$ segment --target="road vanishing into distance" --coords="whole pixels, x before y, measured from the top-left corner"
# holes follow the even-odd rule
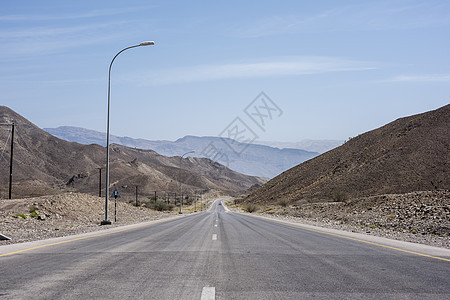
[[[210,211],[147,224],[111,229],[88,235],[67,237],[63,240],[55,239],[32,244],[14,244],[0,247],[0,299],[278,299],[450,299],[450,259],[449,250],[440,256],[429,255],[350,237],[304,226],[278,222],[236,213],[226,212],[218,199],[212,206]]]

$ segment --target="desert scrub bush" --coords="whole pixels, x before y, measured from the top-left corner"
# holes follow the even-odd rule
[[[38,208],[35,206],[30,206],[29,209],[30,217],[34,218],[38,218],[39,216],[37,212]]]
[[[256,212],[258,209],[258,207],[256,205],[252,204],[248,204],[244,206],[244,210],[250,213]]]
[[[225,206],[233,206],[234,204],[230,201],[224,201]]]
[[[157,201],[154,205],[154,209],[158,211],[172,211],[174,207],[174,205],[172,204],[168,204],[165,202]]]
[[[289,205],[290,201],[286,198],[281,198],[278,202],[279,205],[283,207],[287,207]]]
[[[20,213],[17,213],[13,216],[17,218],[19,217],[25,219],[28,217],[24,214]]]
[[[342,191],[334,191],[332,197],[333,195],[333,199],[337,202],[343,202],[347,200],[348,198],[348,194],[346,192]]]
[[[270,208],[266,208],[263,212],[267,212],[271,211],[275,209],[274,207],[268,207]]]

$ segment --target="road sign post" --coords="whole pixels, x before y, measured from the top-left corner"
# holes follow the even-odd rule
[[[112,197],[114,197],[115,201],[114,218],[114,222],[117,222],[117,198],[120,198],[120,195],[117,189],[115,188],[111,196]]]
[[[98,168],[99,170],[99,197],[103,197],[101,195],[102,182],[101,173],[101,169],[103,168]]]

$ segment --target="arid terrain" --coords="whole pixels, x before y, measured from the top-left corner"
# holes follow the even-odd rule
[[[350,230],[436,245],[449,248],[450,229],[450,104],[433,111],[398,119],[380,128],[362,134],[349,140],[345,144],[295,167],[274,178],[262,186],[252,190],[236,201],[241,207],[251,211],[256,210],[266,215],[281,216],[298,219],[307,222],[316,222],[325,226],[338,226]]]
[[[99,230],[146,221],[178,216],[178,207],[173,207],[173,210],[159,211],[146,207],[152,201],[140,202],[137,207],[129,203],[118,201],[117,206],[117,222],[107,226],[100,226],[100,222],[105,218],[105,199],[87,194],[69,192],[53,195],[29,198],[8,200],[6,199],[0,200],[0,233],[12,239],[11,241],[0,241],[0,245],[30,241],[69,235]],[[197,201],[197,210],[205,209],[209,203],[207,198]],[[114,198],[109,203],[109,220],[114,221]],[[194,203],[183,207],[183,215],[194,213]]]
[[[450,248],[450,191],[436,191],[416,192],[401,194],[389,194],[357,198],[342,202],[326,202],[305,204],[289,205],[287,201],[281,201],[263,205],[252,205],[248,203],[241,203],[238,198],[236,206],[234,201],[230,201],[230,207],[237,211],[246,212],[249,208],[252,213],[277,218],[285,218],[303,223],[386,237],[394,239],[431,245],[441,247]]]
[[[100,177],[99,168],[102,173],[102,194],[105,194],[105,178],[106,152],[105,148],[98,145],[84,145],[59,139],[47,133],[20,115],[5,106],[0,106],[0,123],[15,123],[13,174],[13,198],[17,198],[57,194],[63,191],[75,191],[98,195]],[[216,191],[228,194],[239,193],[256,184],[263,184],[265,180],[258,177],[243,175],[207,158],[200,158],[184,157],[180,162],[180,156],[168,157],[161,155],[151,150],[144,150],[116,145],[110,145],[110,184],[117,186],[122,196],[130,199],[134,198],[136,185],[140,195],[148,197],[153,195],[156,190],[159,194],[170,193],[178,193],[180,180],[185,194],[190,194],[208,191]],[[0,198],[8,197],[9,165],[10,152],[8,138],[10,131],[8,127],[2,127],[0,131],[0,139],[6,146],[2,149],[3,157],[0,161],[0,168],[6,171],[0,173]]]
[[[176,211],[168,212],[159,212],[141,205],[133,206],[135,186],[143,187],[138,196],[145,202],[151,202],[154,191],[177,191],[179,174],[186,194],[196,191],[209,192],[205,198],[212,199],[217,196],[245,191],[244,195],[232,201],[235,210],[254,212],[277,218],[290,218],[298,221],[437,246],[450,248],[450,201],[449,162],[450,104],[437,110],[397,120],[380,128],[360,135],[337,148],[290,169],[261,186],[262,179],[237,173],[208,159],[187,158],[182,161],[184,168],[179,169],[179,157],[164,157],[151,150],[140,150],[117,145],[111,146],[111,182],[118,186],[123,196],[119,202],[118,221],[114,226],[176,215]],[[98,170],[104,155],[102,147],[95,145],[83,145],[63,141],[49,135],[25,120],[21,120],[19,128],[16,182],[14,186],[14,194],[24,194],[29,198],[10,200],[0,200],[0,232],[13,238],[17,242],[53,237],[99,229],[99,223],[104,217],[104,199],[94,195],[98,192]],[[157,193],[159,201],[164,199],[164,193]],[[6,112],[12,113],[3,107],[3,118]],[[111,201],[110,213],[114,209]]]

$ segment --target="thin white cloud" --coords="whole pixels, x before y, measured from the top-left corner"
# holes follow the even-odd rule
[[[140,85],[159,85],[183,83],[220,80],[284,76],[303,75],[336,72],[361,71],[377,69],[373,63],[354,61],[325,57],[290,57],[275,60],[260,62],[206,65],[201,65],[167,70],[155,71],[123,76],[122,79],[135,82]]]
[[[0,31],[0,40],[5,38],[5,42],[26,38],[31,38],[37,40],[50,37],[65,36],[76,34],[81,34],[104,29],[113,26],[117,26],[126,23],[122,22],[109,23],[80,25],[63,27],[48,26],[42,27],[31,27],[20,29],[16,29],[4,30]]]
[[[399,75],[387,80],[387,81],[392,82],[446,82],[450,83],[450,74],[424,74],[420,75]]]
[[[44,14],[40,15],[29,15],[22,14],[4,15],[0,15],[0,21],[11,22],[34,21],[54,21],[63,20],[78,19],[95,18],[107,16],[111,16],[123,14],[130,12],[140,11],[157,7],[158,6],[153,5],[151,6],[146,6],[132,7],[116,9],[110,9],[96,10],[88,11],[76,14],[47,15]]]
[[[140,26],[135,25],[140,22],[134,19],[123,20],[120,15],[132,12],[155,8],[155,6],[148,6],[131,7],[116,9],[109,9],[85,11],[78,13],[66,13],[47,15],[43,14],[39,15],[28,14],[24,15],[0,15],[0,24],[5,24],[5,26],[0,26],[0,59],[8,61],[12,60],[44,55],[51,55],[72,49],[117,40],[130,35],[131,30]],[[68,26],[62,25],[61,20],[74,20],[77,22],[63,22],[63,24],[75,24]],[[112,16],[114,20],[100,18]]]
[[[417,1],[412,5],[399,5],[389,0],[390,1],[367,2],[349,6],[340,6],[319,12],[313,13],[308,15],[298,14],[279,15],[264,18],[262,17],[255,21],[238,26],[231,35],[244,38],[255,38],[283,34],[324,32],[349,31],[364,31],[397,30],[412,29],[446,25],[450,25],[450,13],[446,13],[450,8],[449,4],[443,3],[431,3],[428,1]]]
[[[115,21],[117,22],[93,23],[70,26],[41,26],[37,27],[33,26],[18,29],[0,30],[0,43],[2,46],[0,49],[0,60],[20,59],[24,57],[46,55],[50,55],[71,49],[83,47],[90,45],[98,44],[119,39],[130,34],[125,29],[119,30],[114,30],[111,28],[133,28],[133,23],[125,21]]]

